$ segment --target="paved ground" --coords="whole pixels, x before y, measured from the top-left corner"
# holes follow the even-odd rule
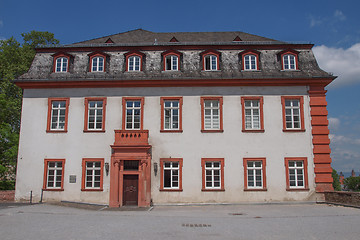
[[[158,206],[148,211],[107,211],[101,208],[97,210],[83,209],[45,204],[29,205],[11,205],[5,206],[0,204],[0,239],[55,240],[65,239],[69,240],[114,239],[144,239],[148,240],[177,239],[235,239],[240,240],[263,239],[274,239],[278,240],[285,239],[316,239],[337,240],[341,239],[360,240],[360,209],[316,204],[298,204],[236,205],[212,206]]]

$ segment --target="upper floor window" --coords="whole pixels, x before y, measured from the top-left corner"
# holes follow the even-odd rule
[[[259,57],[260,53],[258,51],[252,50],[247,50],[240,53],[242,60],[242,68],[243,70],[254,71],[259,70]]]
[[[106,102],[106,98],[85,98],[85,118],[84,131],[105,131],[105,120]]]
[[[202,121],[202,132],[222,132],[223,130],[222,117],[222,97],[201,97]]]
[[[127,98],[123,98],[123,129],[130,130],[139,130],[143,129],[143,108],[144,98],[135,98],[125,97]]]
[[[68,98],[49,98],[48,101],[48,115],[47,128],[47,132],[67,132],[67,120],[68,116],[69,100]]]
[[[161,115],[161,132],[182,132],[182,97],[162,97],[160,98],[161,104]]]
[[[166,56],[165,61],[165,70],[168,71],[177,71],[178,69],[178,56],[172,55],[168,55],[170,56]]]
[[[214,50],[208,50],[202,53],[201,53],[203,64],[203,70],[206,71],[215,71],[219,70],[219,61],[220,53]]]
[[[305,131],[304,123],[303,102],[303,97],[301,96],[282,96],[283,119],[283,130],[286,131]]]
[[[52,55],[54,59],[53,66],[53,72],[57,72],[55,73],[62,72],[69,72],[69,67],[70,59],[74,57],[73,56],[69,54],[63,52],[59,52]]]
[[[94,52],[90,54],[89,53],[90,61],[90,72],[105,72],[106,70],[106,59],[108,56],[107,54],[100,52]]]
[[[286,50],[279,53],[281,57],[282,69],[283,70],[297,70],[298,68],[298,54],[300,53],[294,50]]]
[[[241,98],[242,108],[242,115],[243,131],[256,131],[263,132],[264,130],[263,115],[263,110],[262,112],[263,106],[263,98],[261,97],[243,97]]]
[[[142,71],[143,67],[143,63],[145,54],[136,51],[132,51],[125,54],[126,62],[126,71],[136,72],[138,71]]]
[[[60,57],[56,59],[56,65],[55,72],[67,72],[68,70],[68,58],[64,57]]]

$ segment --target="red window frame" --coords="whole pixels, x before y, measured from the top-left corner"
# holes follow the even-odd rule
[[[81,191],[103,191],[103,185],[104,167],[104,158],[83,158],[82,161],[82,180]],[[99,162],[101,163],[100,178],[100,188],[86,188],[86,163],[89,162]]]
[[[85,98],[84,105],[85,103],[85,107],[84,126],[84,132],[105,132],[105,126],[106,112],[106,108],[107,98],[105,97],[98,98],[94,97],[88,97],[90,98]],[[102,123],[102,129],[88,129],[89,111],[89,101],[101,101],[103,102],[103,106]]]
[[[160,158],[160,191],[165,191],[176,192],[183,191],[182,186],[182,175],[183,159],[181,158]],[[179,164],[179,173],[178,177],[179,185],[178,189],[174,189],[164,188],[164,163],[166,162],[178,162]]]
[[[292,49],[288,49],[283,51],[277,54],[280,56],[281,62],[281,69],[284,71],[294,71],[299,69],[298,66],[298,58],[299,52]],[[284,66],[284,56],[287,55],[293,55],[295,58],[295,69],[285,69]]]
[[[201,159],[202,173],[202,191],[225,191],[224,178],[224,166],[225,168],[224,158],[203,158]],[[221,178],[220,182],[221,180],[220,188],[206,188],[206,181],[205,164],[207,162],[220,162],[221,169],[220,170]]]
[[[304,109],[303,104],[304,106],[304,101],[303,96],[282,96],[281,99],[282,106],[283,124],[283,132],[304,132],[305,130],[304,113]],[[285,100],[299,100],[300,108],[300,118],[301,124],[300,122],[301,128],[295,129],[290,129],[286,127],[286,123],[285,108]]]
[[[244,51],[240,53],[242,61],[242,70],[245,71],[259,71],[260,68],[259,67],[260,59],[259,61],[260,52],[259,52],[255,50],[248,50]],[[245,69],[245,56],[247,56],[248,55],[255,55],[256,57],[256,69]]]
[[[201,132],[206,133],[224,132],[223,127],[223,97],[217,96],[212,96],[206,97],[206,96],[200,98],[201,110]],[[219,106],[220,124],[220,128],[218,129],[205,129],[205,109],[204,102],[207,100],[218,100],[219,102]]]
[[[266,178],[266,158],[245,158],[243,159],[244,175],[244,191],[267,191]],[[248,182],[247,163],[254,161],[261,161],[262,163],[262,188],[258,188],[254,187],[255,188],[249,188],[248,186]]]
[[[125,71],[128,72],[139,72],[143,71],[143,66],[145,55],[144,53],[137,51],[131,51],[129,52],[128,52],[124,54],[125,58],[126,65],[124,66],[126,66]],[[138,71],[133,71],[135,70],[129,71],[129,58],[133,56],[137,56],[140,57],[140,70]]]
[[[285,165],[286,183],[286,190],[289,191],[307,191],[309,190],[308,179],[308,164],[307,157],[287,157],[284,159]],[[301,187],[292,188],[290,187],[289,174],[289,162],[292,161],[302,161],[303,163],[303,171],[304,183],[304,187],[299,188]]]
[[[64,191],[64,175],[65,163],[65,159],[44,159],[44,173],[43,186],[43,190],[46,191]],[[61,187],[59,188],[49,188],[47,187],[48,177],[48,163],[50,162],[62,162],[62,170],[61,183]]]
[[[202,70],[204,71],[219,71],[220,69],[220,54],[221,56],[220,52],[219,52],[215,50],[208,50],[203,52],[199,55],[201,55],[202,65]],[[206,70],[205,67],[205,57],[209,55],[215,55],[217,58],[217,68],[214,70],[215,69],[210,70]]]
[[[175,50],[169,50],[167,51],[162,53],[163,65],[163,71],[179,71],[181,70],[180,65],[180,59],[182,55],[183,54]],[[178,60],[177,58],[177,70],[166,70],[166,57],[171,56],[171,55],[176,56],[177,56]]]
[[[107,57],[108,57],[110,56],[102,52],[94,52],[89,54],[88,53],[89,59],[89,72],[106,72],[107,68],[106,70]],[[93,58],[95,58],[96,57],[102,57],[104,58],[104,62],[103,71],[92,71],[92,64]]]
[[[258,97],[256,96],[252,97],[241,97],[242,111],[242,132],[264,132],[264,124],[263,107],[263,97],[261,96]],[[258,100],[260,105],[259,107],[260,113],[260,129],[246,129],[245,114],[245,101],[248,100]]]
[[[183,98],[181,97],[162,97],[160,98],[161,110],[161,127],[160,132],[183,132],[182,125],[182,110]],[[173,101],[171,100],[179,101],[179,129],[165,129],[164,126],[165,117],[165,113],[164,108],[165,110],[164,103],[166,101]]]
[[[60,73],[63,71],[58,72],[56,71],[57,65],[56,67],[56,62],[58,58],[63,58],[61,57],[67,58],[68,62],[66,71],[64,72],[69,72],[70,60],[70,59],[74,57],[73,56],[69,54],[63,52],[60,52],[56,53],[52,55],[53,57],[53,72],[56,73]]]
[[[144,97],[123,97],[122,100],[122,129],[125,130],[135,130],[133,131],[139,130],[143,130],[143,126],[144,110]],[[129,101],[140,101],[141,110],[140,114],[140,129],[126,129],[126,102]]]
[[[70,99],[68,98],[48,98],[48,110],[47,125],[46,132],[50,133],[65,133],[67,132],[68,122],[68,116]],[[52,104],[53,101],[65,101],[66,106],[65,117],[65,122],[64,129],[62,130],[56,129],[52,130],[51,128],[51,124]]]

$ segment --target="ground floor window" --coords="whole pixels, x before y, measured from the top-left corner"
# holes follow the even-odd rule
[[[182,159],[180,158],[163,158],[165,159],[160,159],[161,175],[161,190],[165,191],[168,190],[182,190]]]
[[[307,158],[285,158],[286,176],[286,180],[287,190],[309,189],[308,188],[307,167]]]
[[[244,180],[245,190],[266,190],[266,159],[264,158],[244,158],[243,162],[244,168]]]
[[[44,167],[44,182],[43,189],[46,190],[62,191],[63,189],[64,175],[64,171],[65,159],[45,159]]]
[[[83,159],[83,163],[82,165],[83,169],[82,178],[82,191],[92,191],[90,190],[98,191],[102,191],[103,187],[103,173],[104,159],[85,158],[87,159]]]
[[[224,159],[222,158],[202,158],[202,178],[203,176],[202,185],[202,190],[204,191],[211,190],[224,190]]]

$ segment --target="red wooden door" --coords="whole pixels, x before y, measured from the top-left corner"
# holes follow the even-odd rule
[[[138,205],[138,175],[123,175],[123,205]]]

